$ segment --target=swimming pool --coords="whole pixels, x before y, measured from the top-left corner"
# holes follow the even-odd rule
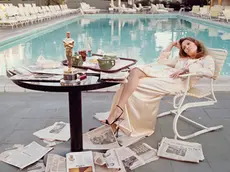
[[[179,39],[182,37],[190,36],[201,40],[207,47],[218,48],[222,48],[230,50],[230,29],[223,28],[206,24],[202,24],[193,20],[187,19],[186,20],[181,17],[173,16],[162,16],[158,17],[154,16],[134,15],[119,15],[119,17],[101,16],[94,15],[90,16],[80,17],[72,22],[65,23],[56,29],[48,29],[42,32],[36,33],[28,37],[10,43],[5,46],[0,47],[0,75],[5,75],[6,64],[8,67],[12,66],[34,64],[39,56],[43,55],[46,59],[50,59],[60,61],[64,59],[64,49],[62,41],[65,37],[65,33],[70,30],[71,36],[75,41],[74,51],[85,49],[92,49],[93,52],[97,52],[100,49],[107,53],[112,53],[124,57],[129,57],[137,59],[139,64],[145,64],[153,62],[164,48],[171,42]],[[229,56],[220,75],[230,75],[229,65],[230,63],[230,56]],[[178,50],[174,49],[171,56],[175,56],[178,54]]]

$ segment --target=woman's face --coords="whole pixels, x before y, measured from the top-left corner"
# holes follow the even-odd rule
[[[189,40],[185,40],[183,41],[181,46],[183,51],[189,56],[191,57],[195,57],[197,52],[197,45],[193,42]]]

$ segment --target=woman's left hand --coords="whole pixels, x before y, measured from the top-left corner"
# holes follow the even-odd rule
[[[179,77],[179,75],[185,74],[187,71],[187,70],[183,68],[181,69],[180,69],[169,76],[174,79],[175,79]]]

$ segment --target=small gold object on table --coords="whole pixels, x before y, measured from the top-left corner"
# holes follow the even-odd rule
[[[66,52],[66,56],[68,63],[68,69],[64,71],[63,78],[61,81],[61,85],[75,85],[80,83],[80,80],[77,79],[77,73],[72,70],[73,60],[72,50],[74,46],[74,41],[71,37],[70,39],[70,32],[66,32],[66,37],[63,41]]]

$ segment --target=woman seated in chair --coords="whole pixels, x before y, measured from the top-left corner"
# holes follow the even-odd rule
[[[128,78],[128,82],[122,85],[116,93],[114,97],[110,113],[108,119],[102,122],[108,125],[117,124],[122,131],[131,136],[148,136],[154,133],[155,125],[161,98],[166,95],[172,95],[186,91],[186,80],[180,77],[181,74],[192,73],[211,77],[214,75],[215,65],[214,59],[207,53],[207,51],[201,42],[189,37],[187,37],[171,43],[160,55],[158,59],[158,63],[155,63],[139,67],[136,67],[131,70]],[[179,57],[172,59],[168,58],[173,47],[179,48]],[[194,86],[200,78],[198,77],[192,77],[190,87]]]

